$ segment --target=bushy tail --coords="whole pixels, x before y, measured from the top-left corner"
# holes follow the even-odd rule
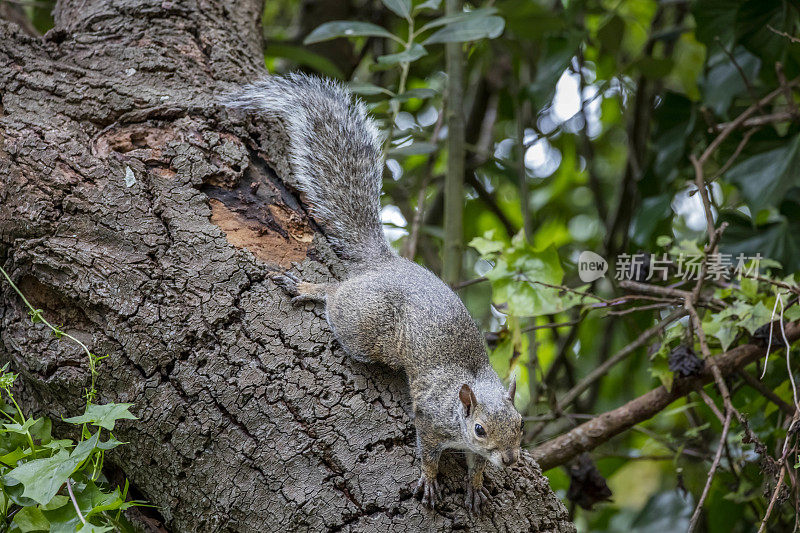
[[[379,214],[382,173],[381,140],[376,126],[367,115],[363,104],[354,100],[346,89],[334,81],[296,73],[281,77],[266,77],[224,97],[224,103],[231,107],[260,112],[281,119],[286,127],[290,142],[290,155],[296,180],[312,206],[312,213],[323,226],[330,241],[339,255],[350,261],[371,261],[393,253],[384,238]]]

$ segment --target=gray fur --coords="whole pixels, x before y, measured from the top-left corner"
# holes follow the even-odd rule
[[[417,488],[426,505],[434,506],[438,493],[437,477],[439,456],[448,448],[468,454],[467,506],[477,513],[489,494],[482,486],[486,461],[502,467],[519,459],[522,420],[502,382],[491,367],[481,333],[457,295],[430,271],[393,253],[383,237],[378,212],[382,163],[378,133],[361,104],[353,102],[349,93],[336,83],[301,75],[291,75],[285,78],[267,78],[249,86],[228,101],[239,108],[259,110],[279,117],[288,124],[295,175],[344,260],[361,264],[341,283],[307,284],[288,274],[273,278],[296,302],[325,301],[326,318],[340,344],[353,357],[362,361],[376,361],[407,372],[423,471]],[[470,400],[465,405],[459,393],[466,385]],[[476,424],[480,424],[487,434],[476,435]]]
[[[266,77],[223,97],[223,103],[227,106],[260,113],[282,120],[286,127],[290,142],[290,153],[294,176],[311,204],[314,215],[323,225],[330,241],[339,254],[350,261],[367,262],[392,253],[383,236],[379,213],[383,162],[381,155],[381,135],[360,101],[354,100],[348,90],[335,81],[296,73],[282,77]]]

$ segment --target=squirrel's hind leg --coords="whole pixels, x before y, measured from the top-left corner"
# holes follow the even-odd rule
[[[308,302],[325,302],[331,284],[324,283],[322,284],[309,283],[301,280],[296,276],[289,272],[271,276],[271,279],[288,294],[292,297],[292,304],[298,304]]]

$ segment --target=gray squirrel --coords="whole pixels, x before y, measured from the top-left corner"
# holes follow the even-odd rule
[[[514,464],[519,459],[523,419],[514,407],[515,380],[506,389],[489,362],[483,337],[458,296],[432,272],[396,254],[384,238],[379,213],[383,163],[380,133],[362,105],[344,87],[333,81],[296,73],[281,77],[266,77],[223,98],[227,106],[261,113],[282,120],[289,138],[289,151],[294,177],[311,206],[312,214],[322,225],[329,242],[348,268],[344,281],[318,284],[303,282],[292,274],[276,275],[272,279],[293,297],[292,302],[324,302],[326,319],[336,339],[350,356],[362,362],[380,362],[407,374],[415,419],[421,476],[414,492],[432,509],[439,495],[437,479],[439,457],[446,448],[465,452],[467,461],[466,506],[471,512],[478,513],[490,494],[483,486],[483,473],[487,460],[500,467]]]

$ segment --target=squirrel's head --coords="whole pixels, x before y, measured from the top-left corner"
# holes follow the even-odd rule
[[[520,458],[520,446],[522,435],[522,418],[513,405],[516,383],[513,379],[507,391],[493,387],[485,389],[481,388],[474,390],[467,384],[462,385],[459,394],[463,419],[462,428],[464,439],[471,451],[484,457],[497,466],[501,467],[513,465]]]

